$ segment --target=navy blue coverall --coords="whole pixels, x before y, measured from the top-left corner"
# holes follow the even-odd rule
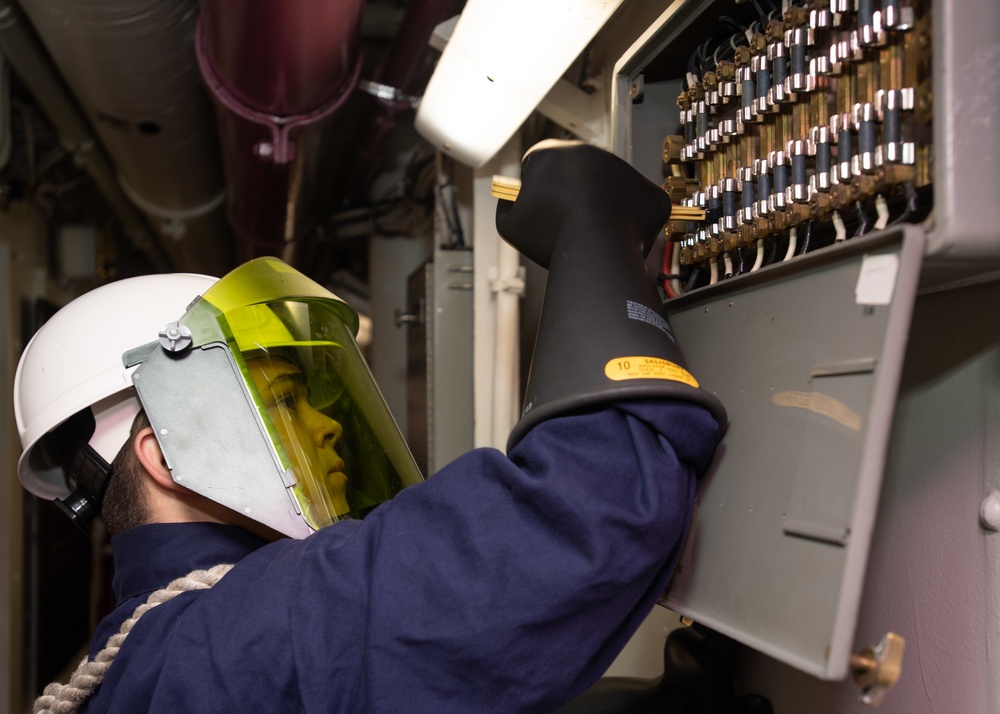
[[[84,709],[91,712],[551,712],[597,680],[654,605],[674,566],[690,519],[697,474],[708,466],[717,440],[717,426],[707,410],[688,402],[627,402],[589,414],[556,418],[535,426],[506,457],[494,449],[475,450],[372,512],[365,520],[339,522],[307,538],[266,544],[237,527],[206,523],[145,525],[114,538],[116,610],[100,624],[94,638],[92,657],[150,593],[192,570],[226,562],[238,564],[212,589],[185,593],[145,614],[134,627],[104,681]]]

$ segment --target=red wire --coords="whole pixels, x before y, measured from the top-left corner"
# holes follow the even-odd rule
[[[666,240],[664,246],[662,265],[662,271],[665,276],[671,274],[671,264],[673,247],[673,241]],[[663,288],[665,293],[668,298],[673,298],[677,296],[670,286],[670,278],[663,280]]]

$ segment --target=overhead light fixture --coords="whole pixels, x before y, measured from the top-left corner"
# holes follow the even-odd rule
[[[456,160],[474,167],[480,167],[498,152],[536,108],[619,6],[623,0],[468,0],[425,91],[416,116],[416,130],[429,141]]]

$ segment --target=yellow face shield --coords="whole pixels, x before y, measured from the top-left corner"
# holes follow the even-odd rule
[[[299,519],[312,531],[344,518],[360,518],[405,487],[422,478],[380,394],[353,338],[358,324],[356,313],[325,289],[273,257],[254,260],[224,277],[191,306],[181,322],[193,338],[184,358],[192,371],[205,365],[218,375],[223,352],[252,419],[248,421],[230,407],[213,417],[213,432],[239,436],[254,453],[254,444],[263,441],[273,463],[262,469],[259,456],[242,473],[210,474],[196,464],[194,456],[173,459],[183,473],[183,484],[292,536],[304,533],[297,525],[274,526]],[[212,389],[221,391],[226,378],[212,378]],[[275,499],[276,485],[284,489],[285,499]],[[240,401],[227,395],[219,403],[236,404]],[[161,438],[169,462],[173,456]],[[237,509],[251,497],[255,502]]]

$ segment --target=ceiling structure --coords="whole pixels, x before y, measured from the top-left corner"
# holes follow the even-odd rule
[[[201,0],[0,0],[0,52],[11,69],[9,158],[0,176],[0,201],[32,200],[46,214],[52,236],[66,226],[92,226],[98,272],[108,275],[174,270],[219,274],[254,255],[277,255],[327,285],[336,271],[366,280],[366,238],[372,235],[412,235],[426,229],[430,221],[436,172],[434,152],[413,131],[414,102],[422,93],[438,54],[427,43],[435,26],[460,12],[462,0]]]

